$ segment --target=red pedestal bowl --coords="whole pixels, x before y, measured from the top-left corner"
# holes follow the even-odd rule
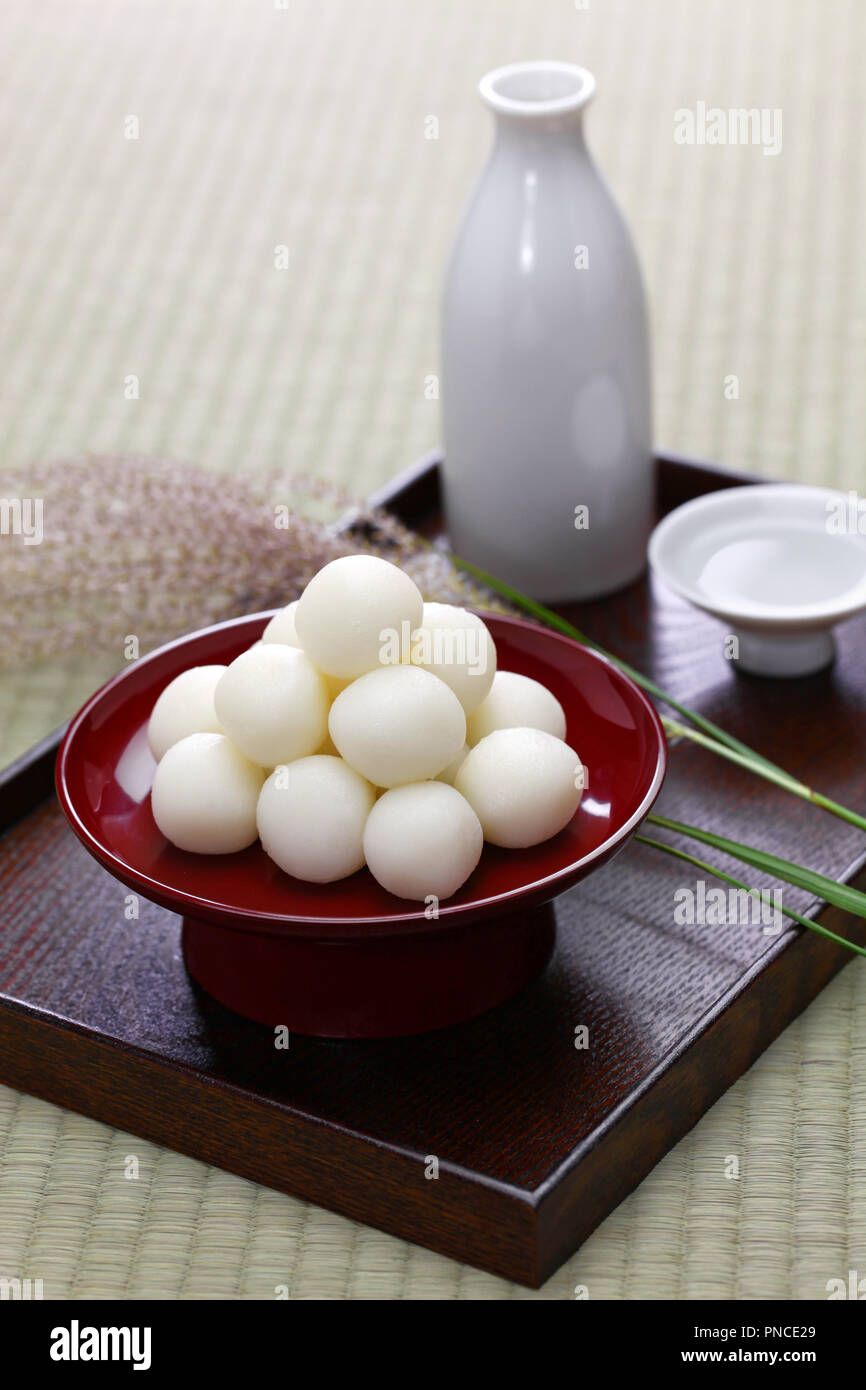
[[[156,697],[175,676],[192,665],[229,662],[260,637],[271,612],[229,621],[172,642],[135,662],[100,689],[72,721],[59,750],[55,780],[61,806],[82,843],[120,882],[183,917],[183,952],[188,971],[216,1000],[250,1019],[317,1036],[352,1038],[385,1037],[425,1031],[471,1018],[514,994],[546,965],[555,936],[551,899],[605,862],[628,840],[652,806],[665,775],[666,743],[657,714],[640,689],[606,659],[554,632],[514,618],[484,613],[497,647],[499,667],[541,680],[566,709],[567,738],[588,770],[588,787],[572,822],[556,837],[531,849],[506,851],[487,845],[470,880],[430,918],[421,904],[395,898],[379,887],[366,868],[334,885],[309,884],[287,876],[266,857],[259,844],[233,856],[199,856],[177,850],[166,841],[153,820],[149,794],[155,767],[145,733]]]

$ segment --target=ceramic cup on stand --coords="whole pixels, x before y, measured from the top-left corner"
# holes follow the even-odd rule
[[[559,62],[527,62],[492,71],[480,83],[480,94],[497,119],[492,153],[469,200],[452,252],[443,297],[442,368],[445,509],[454,551],[541,600],[588,599],[620,588],[637,578],[644,568],[653,508],[650,383],[646,314],[640,270],[628,230],[585,145],[582,114],[595,89],[594,77],[582,68]]]
[[[866,519],[856,494],[797,484],[772,483],[722,489],[694,499],[675,509],[654,529],[649,546],[650,565],[655,575],[677,594],[724,624],[720,637],[733,669],[759,676],[790,678],[812,675],[828,666],[835,657],[834,626],[866,609]]]

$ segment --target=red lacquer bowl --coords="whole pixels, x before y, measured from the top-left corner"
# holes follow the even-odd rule
[[[666,742],[657,714],[640,689],[608,661],[564,637],[518,619],[483,614],[496,643],[499,668],[535,677],[549,687],[566,709],[567,738],[588,770],[588,789],[572,822],[556,837],[531,849],[506,851],[486,844],[479,866],[458,894],[441,904],[437,918],[428,918],[422,905],[386,894],[366,869],[330,886],[304,883],[279,871],[258,844],[236,855],[214,857],[189,854],[171,846],[155,826],[149,796],[155,765],[145,737],[149,715],[160,692],[175,676],[192,665],[229,662],[259,637],[272,613],[231,620],[173,642],[139,660],[104,685],[73,719],[59,750],[55,781],[61,806],[82,843],[119,880],[144,896],[183,915],[183,954],[190,974],[219,1001],[248,1018],[322,1037],[382,1037],[424,1031],[470,1018],[509,997],[544,967],[554,944],[551,899],[610,858],[632,835],[658,795],[666,765]]]

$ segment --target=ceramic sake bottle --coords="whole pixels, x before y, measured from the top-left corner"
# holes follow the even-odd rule
[[[596,87],[592,75],[580,67],[554,62],[529,62],[498,69],[482,79],[479,92],[497,120],[493,150],[465,210],[448,267],[443,301],[442,380],[445,509],[453,551],[543,601],[589,598],[622,588],[642,573],[653,516],[650,377],[646,311],[639,266],[627,228],[585,145],[582,114]]]

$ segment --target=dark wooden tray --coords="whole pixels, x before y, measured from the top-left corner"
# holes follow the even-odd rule
[[[387,1042],[348,1043],[292,1038],[288,1051],[277,1051],[270,1031],[232,1015],[192,987],[180,958],[178,917],[143,901],[138,921],[125,917],[126,890],[96,865],[67,828],[52,794],[55,736],[6,771],[0,790],[0,1079],[13,1086],[530,1286],[540,1285],[851,957],[810,933],[792,929],[774,938],[749,925],[681,926],[674,921],[674,893],[696,882],[688,867],[637,844],[557,902],[558,947],[549,970],[518,997],[478,1020],[438,1033]],[[866,805],[866,621],[856,619],[840,631],[839,658],[833,670],[792,684],[742,677],[724,659],[717,625],[644,581],[614,598],[579,607],[580,627],[792,771],[852,806]],[[865,842],[858,832],[694,748],[675,748],[660,806],[668,813],[789,854],[841,879],[861,882]],[[438,461],[432,456],[398,479],[376,499],[431,536],[438,528]],[[659,459],[661,510],[703,492],[749,480],[686,460]],[[854,937],[863,927],[824,907],[820,918]],[[577,1026],[589,1029],[589,1048],[574,1047]],[[810,910],[818,906],[791,892],[790,904]]]

